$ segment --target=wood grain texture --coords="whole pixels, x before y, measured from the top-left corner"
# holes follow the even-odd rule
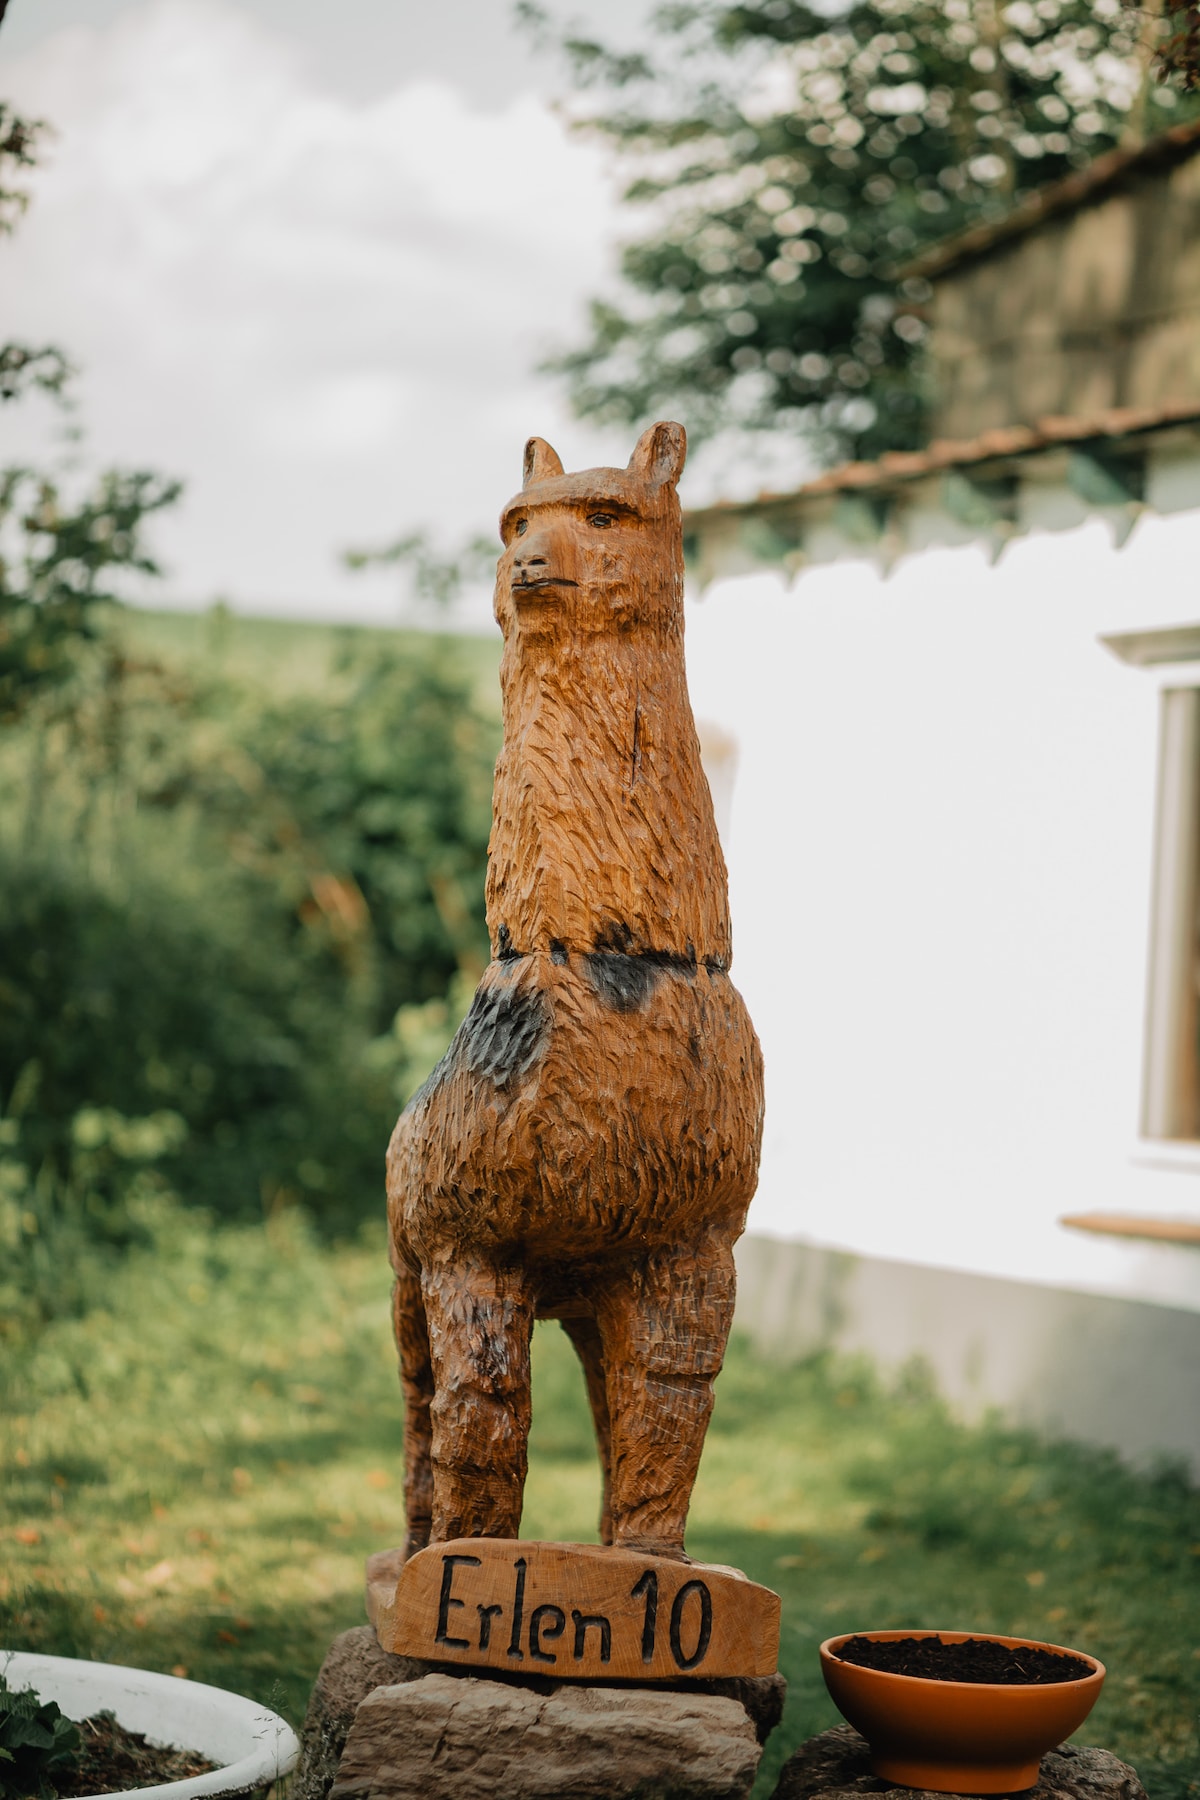
[[[727,879],[685,684],[679,476],[686,446],[681,426],[660,423],[643,434],[627,467],[565,475],[556,454],[538,438],[527,446],[524,489],[503,511],[495,607],[506,640],[501,670],[505,740],[497,768],[486,902],[494,956],[447,1055],[401,1116],[388,1151],[388,1198],[396,1329],[405,1399],[407,1549],[460,1537],[515,1537],[519,1530],[529,1422],[529,1340],[534,1317],[560,1318],[582,1360],[605,1474],[602,1540],[682,1557],[686,1515],[734,1306],[733,1248],[756,1184],[762,1120],[761,1054],[743,1002],[731,982]]]
[[[382,1648],[394,1654],[440,1662],[570,1680],[680,1681],[681,1677],[766,1676],[777,1669],[780,1597],[734,1571],[714,1565],[687,1564],[598,1546],[507,1540],[462,1539],[429,1547],[383,1574],[383,1559],[376,1559],[368,1593],[369,1612]]]

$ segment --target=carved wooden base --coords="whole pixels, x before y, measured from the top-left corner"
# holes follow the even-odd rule
[[[368,1561],[367,1610],[385,1651],[447,1665],[540,1675],[562,1681],[626,1680],[675,1684],[683,1677],[767,1676],[777,1669],[781,1602],[776,1594],[726,1567],[672,1561],[612,1547],[505,1539],[462,1539],[433,1545],[401,1563],[401,1552],[382,1552]]]

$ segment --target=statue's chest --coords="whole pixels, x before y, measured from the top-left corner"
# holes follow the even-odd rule
[[[538,1094],[543,1100],[620,1093],[630,1099],[644,1088],[683,1099],[719,1076],[728,1047],[731,1023],[745,1016],[741,1000],[723,972],[664,955],[633,955],[607,951],[587,954],[516,957],[490,964],[439,1072],[443,1079],[462,1082],[473,1090],[477,1101],[500,1113]]]

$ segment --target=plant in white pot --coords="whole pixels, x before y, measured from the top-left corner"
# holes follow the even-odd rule
[[[105,1792],[136,1791],[140,1800],[200,1800],[201,1796],[235,1800],[280,1779],[294,1769],[300,1751],[297,1737],[285,1720],[257,1702],[207,1685],[140,1669],[40,1654],[0,1651],[0,1672],[12,1692],[32,1689],[42,1702],[55,1702],[67,1719],[77,1722],[110,1712],[125,1730],[141,1734],[153,1745],[193,1751],[214,1766],[205,1773],[162,1784]],[[48,1745],[49,1760],[40,1784],[54,1788],[55,1755]],[[59,1732],[60,1744],[66,1749],[66,1732]]]

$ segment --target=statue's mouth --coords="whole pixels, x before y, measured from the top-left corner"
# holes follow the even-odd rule
[[[578,587],[578,583],[570,578],[562,577],[548,576],[532,581],[525,579],[513,580],[512,587],[513,596],[543,592],[553,589]]]

